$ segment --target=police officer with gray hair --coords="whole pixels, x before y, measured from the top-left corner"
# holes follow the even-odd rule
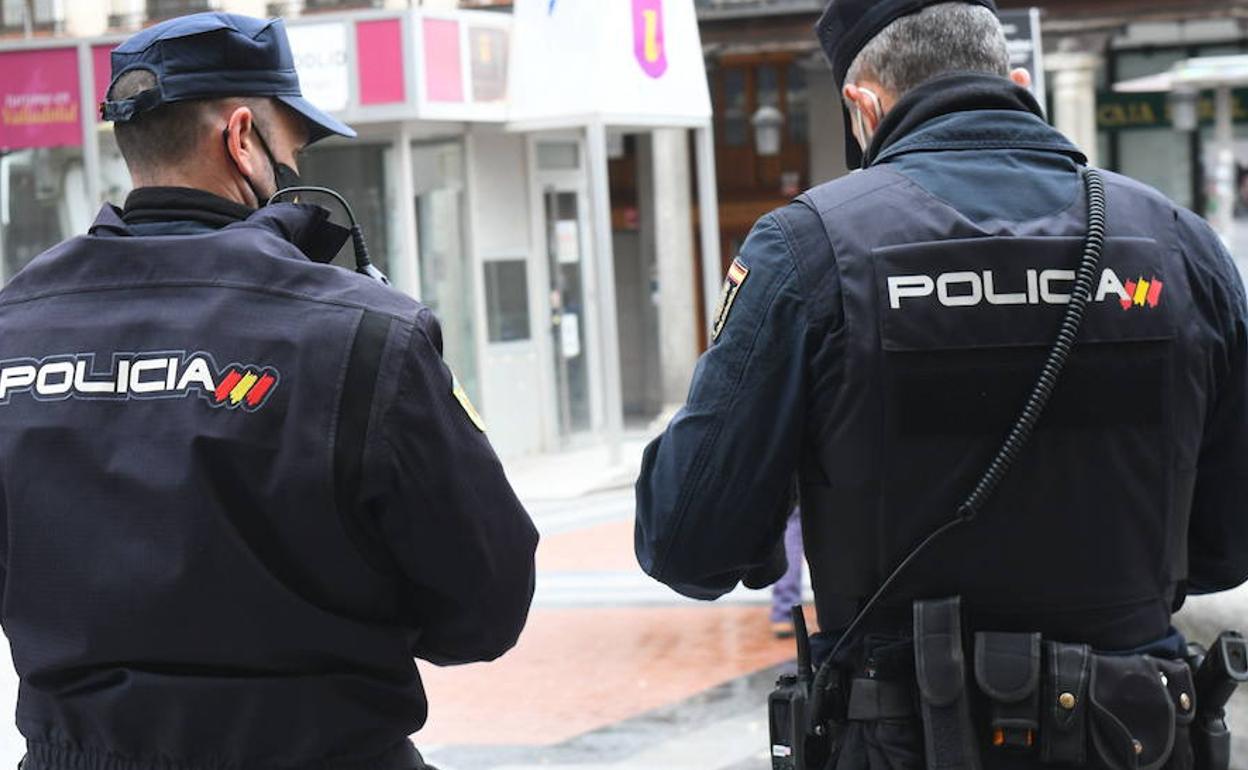
[[[157,770],[227,769],[410,770],[427,767],[408,738],[425,724],[428,705],[414,656],[442,666],[495,659],[513,646],[525,623],[534,589],[536,529],[510,487],[475,409],[443,360],[441,325],[426,307],[375,278],[327,264],[354,233],[331,222],[327,209],[274,194],[298,186],[299,152],[317,140],[355,132],[303,99],[283,23],[231,14],[205,13],[169,20],[138,33],[111,52],[113,79],[103,107],[135,182],[123,208],[105,205],[89,231],[40,255],[0,292],[0,582],[3,624],[20,678],[17,724],[28,743],[25,770]]]
[[[759,221],[729,271],[707,351],[696,370],[686,405],[646,451],[637,485],[636,553],[644,570],[681,593],[704,600],[774,581],[784,569],[780,534],[798,496],[820,627],[811,655],[799,638],[799,671],[773,695],[771,751],[775,768],[1018,768],[1057,764],[1103,768],[1215,767],[1225,763],[1223,735],[1202,743],[1197,712],[1218,706],[1227,689],[1211,687],[1204,706],[1189,664],[1187,643],[1170,623],[1187,596],[1228,590],[1248,580],[1248,316],[1241,277],[1221,241],[1199,217],[1131,179],[1088,167],[1084,153],[1047,124],[1024,71],[1012,71],[993,0],[832,0],[816,29],[845,106],[850,164],[863,170],[813,189]],[[1227,633],[1202,669],[1221,682],[1246,678],[1243,639]]]

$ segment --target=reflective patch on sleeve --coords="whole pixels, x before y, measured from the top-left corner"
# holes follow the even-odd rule
[[[717,341],[727,321],[734,303],[743,285],[748,277],[750,270],[739,257],[734,260],[727,274],[718,305],[714,314],[714,322],[712,328],[712,342]]]
[[[456,376],[453,375],[453,387],[452,394],[477,429],[483,433],[487,432],[484,420],[471,401],[468,395]]]

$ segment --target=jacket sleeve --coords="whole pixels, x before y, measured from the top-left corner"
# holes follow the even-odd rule
[[[1243,283],[1236,265],[1214,232],[1194,215],[1186,212],[1180,217],[1180,228],[1198,301],[1208,322],[1213,324],[1216,340],[1210,365],[1213,385],[1197,473],[1189,531],[1189,593],[1200,594],[1232,589],[1248,580],[1248,318]]]
[[[537,531],[515,495],[486,436],[456,396],[454,377],[442,359],[440,327],[427,308],[419,315],[406,352],[393,402],[385,418],[384,440],[390,465],[391,481],[376,521],[401,575],[406,606],[419,633],[413,651],[416,656],[441,665],[493,660],[514,646],[525,623],[534,590]]]
[[[738,261],[749,271],[736,293],[721,301],[722,331],[697,364],[687,401],[663,433],[646,448],[636,489],[635,551],[640,564],[648,574],[686,596],[712,600],[732,590],[745,578],[753,587],[776,580],[783,571],[782,534],[791,507],[804,411],[805,312],[787,234],[773,213],[760,221],[744,244]],[[764,571],[768,573],[763,580],[749,579]]]

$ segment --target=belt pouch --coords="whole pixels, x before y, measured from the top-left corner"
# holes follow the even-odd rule
[[[1196,715],[1194,676],[1190,666],[1184,661],[1155,659],[1155,663],[1164,678],[1163,683],[1168,691],[1175,710],[1175,722],[1176,726],[1173,750],[1167,766],[1167,770],[1190,770],[1195,764],[1191,734],[1191,727]]]
[[[1089,646],[1052,642],[1045,642],[1044,647],[1046,670],[1041,709],[1040,745],[1042,762],[1049,764],[1084,765],[1087,759],[1087,733],[1088,691],[1091,673],[1091,652]]]
[[[926,761],[929,770],[979,770],[980,765],[966,684],[966,666],[962,639],[960,597],[917,601],[913,604],[915,661],[925,739]]]
[[[980,690],[989,698],[992,745],[1001,748],[1026,749],[1034,746],[1038,729],[1040,663],[1040,634],[1018,633],[978,632],[975,637],[975,677]]]
[[[1153,659],[1145,655],[1113,656],[1093,655],[1090,685],[1090,731],[1093,746],[1101,760],[1113,770],[1159,770],[1171,756],[1175,738],[1176,712],[1167,684],[1163,684],[1163,674]]]

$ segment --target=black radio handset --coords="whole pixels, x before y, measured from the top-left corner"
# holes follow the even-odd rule
[[[314,193],[327,195],[336,199],[343,208],[349,221],[349,227],[356,264],[356,272],[367,276],[385,285],[390,285],[389,278],[372,263],[363,232],[350,205],[342,195],[331,189],[323,187],[301,185],[284,188],[276,192],[268,199],[268,205],[274,204],[279,197],[294,193]]]

